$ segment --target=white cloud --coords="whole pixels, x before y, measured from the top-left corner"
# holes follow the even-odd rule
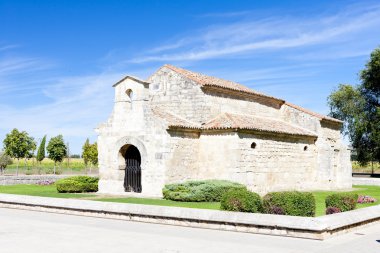
[[[360,8],[356,6],[342,11],[334,15],[326,16],[316,16],[306,19],[302,19],[285,17],[273,17],[249,22],[245,21],[227,25],[213,26],[208,27],[200,31],[192,32],[191,36],[185,36],[169,43],[153,49],[148,54],[132,59],[131,62],[138,63],[151,62],[190,61],[194,61],[233,56],[242,56],[256,52],[261,52],[264,50],[273,50],[295,48],[300,48],[318,45],[331,45],[349,42],[358,37],[364,31],[368,33],[368,29],[379,30],[380,24],[380,6],[376,5],[370,7]]]

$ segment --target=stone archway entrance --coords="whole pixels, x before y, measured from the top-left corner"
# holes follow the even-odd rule
[[[124,154],[125,162],[125,171],[124,184],[124,188],[126,192],[136,192],[140,193],[142,191],[141,178],[141,156],[139,151],[136,147],[132,145],[128,145]]]

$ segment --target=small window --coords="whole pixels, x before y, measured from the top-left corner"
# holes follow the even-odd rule
[[[133,98],[133,91],[130,89],[129,88],[126,92],[127,96],[130,98],[131,102]]]
[[[306,151],[308,150],[308,146],[304,146],[303,150]]]
[[[256,147],[256,143],[254,142],[252,142],[251,147],[253,149],[257,148]]]

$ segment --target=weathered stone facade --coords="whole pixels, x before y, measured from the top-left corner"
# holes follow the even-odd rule
[[[131,146],[137,147],[139,154],[137,159],[141,165],[141,194],[148,196],[161,196],[161,191],[164,184],[197,179],[227,179],[243,183],[250,189],[261,194],[271,191],[285,190],[339,189],[352,187],[351,176],[350,153],[342,141],[340,133],[341,121],[311,112],[278,99],[258,93],[238,84],[212,77],[206,76],[165,64],[146,81],[128,76],[115,84],[115,103],[113,112],[108,121],[98,126],[99,168],[100,177],[99,192],[121,194],[127,191],[124,183],[126,163]]]

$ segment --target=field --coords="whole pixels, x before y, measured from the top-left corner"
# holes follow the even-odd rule
[[[19,169],[18,173],[22,175],[24,174],[28,175],[39,174],[53,174],[54,170],[54,161],[46,157],[41,164],[37,164],[36,159],[20,160]],[[89,164],[87,169],[82,158],[70,158],[69,160],[65,159],[62,163],[58,163],[56,167],[56,174],[76,174],[91,173],[97,173],[97,166],[91,168]],[[8,175],[12,175],[16,174],[17,166],[17,160],[13,158],[13,164],[7,166],[6,170],[5,170],[4,174]]]
[[[93,193],[86,194],[64,193],[58,193],[56,189],[55,185],[42,186],[40,185],[11,185],[7,186],[0,186],[0,193],[4,193],[47,197],[66,198],[73,198],[107,202],[128,203],[151,205],[170,206],[193,208],[210,209],[219,210],[220,206],[220,202],[178,202],[169,200],[149,198],[114,197],[110,196],[104,196]],[[362,208],[379,204],[380,198],[380,186],[354,186],[354,191],[359,195],[368,195],[377,199],[377,202],[368,204],[357,204],[357,208]],[[334,193],[335,192],[323,191],[312,192],[316,200],[316,216],[321,216],[325,214],[325,199],[327,195]]]
[[[359,162],[353,161],[352,162],[352,170],[353,172],[362,173],[371,173],[372,171],[372,163],[368,163],[367,165],[363,166],[358,163]],[[374,173],[379,173],[380,175],[380,163],[378,162],[374,162],[373,165]]]
[[[70,158],[69,160],[65,159],[61,164],[57,164],[56,170],[57,174],[77,174],[90,173],[91,169],[91,174],[98,172],[97,166],[92,166],[92,169],[89,165],[87,169],[82,158]],[[50,158],[46,158],[42,161],[41,165],[37,165],[35,158],[29,159],[25,162],[25,160],[20,160],[19,170],[19,174],[23,175],[24,174],[30,175],[35,174],[52,174],[54,167],[54,163]],[[364,166],[360,165],[357,161],[352,161],[352,172],[368,173],[372,173],[372,164],[370,163]],[[8,174],[11,175],[16,174],[17,160],[13,158],[13,164],[9,165],[6,169],[4,174]],[[380,162],[373,162],[374,173],[380,173]]]

